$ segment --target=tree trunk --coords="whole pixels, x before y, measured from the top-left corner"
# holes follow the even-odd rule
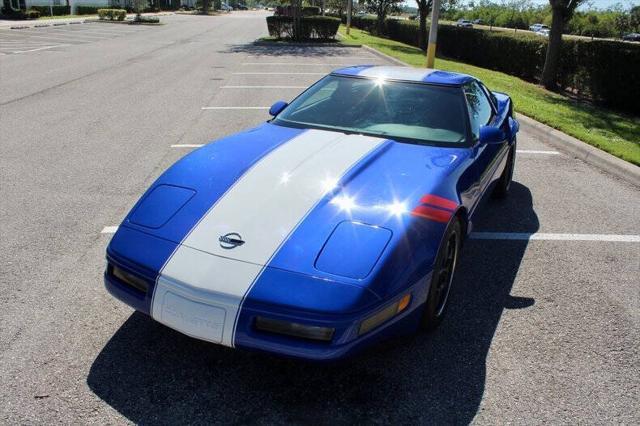
[[[292,3],[293,25],[294,40],[298,41],[302,41],[302,23],[301,10],[302,0],[293,0]]]
[[[383,8],[379,6],[377,13],[377,29],[378,35],[383,35],[384,33],[384,23],[386,16],[386,14]]]
[[[557,75],[562,46],[562,33],[564,26],[564,10],[561,8],[552,8],[552,22],[544,67],[542,75],[542,83],[544,87],[550,90],[557,90]]]
[[[426,41],[427,33],[427,29],[426,24],[428,12],[428,8],[426,6],[426,0],[424,5],[422,1],[419,4],[419,30],[418,34],[419,38],[418,43],[420,49],[426,52],[427,48],[427,39]]]

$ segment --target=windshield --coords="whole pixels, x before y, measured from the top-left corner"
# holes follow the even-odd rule
[[[365,134],[428,144],[462,144],[466,142],[466,124],[463,92],[458,88],[374,79],[336,76],[330,75],[321,80],[297,98],[281,113],[274,119],[273,123],[298,127],[309,127]]]

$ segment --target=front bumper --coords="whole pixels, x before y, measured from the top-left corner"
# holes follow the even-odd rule
[[[106,288],[112,295],[135,309],[184,334],[203,340],[243,349],[266,352],[288,357],[320,361],[345,357],[385,337],[415,331],[419,323],[419,308],[426,299],[425,279],[417,280],[417,284],[403,289],[393,297],[381,299],[365,287],[346,284],[274,268],[264,268],[259,279],[244,298],[240,300],[173,281],[167,277],[157,277],[162,265],[154,256],[146,256],[145,248],[152,244],[155,252],[163,250],[169,253],[175,249],[175,244],[133,231],[123,230],[136,233],[134,238],[128,238],[125,245],[114,238],[107,251],[108,266],[104,276]],[[311,326],[334,328],[330,342],[317,341],[258,330],[255,325],[257,316]],[[406,309],[376,328],[362,335],[357,334],[362,321],[393,303],[407,293],[411,293],[411,302]],[[147,291],[140,291],[115,276],[110,269],[113,265],[146,281]]]
[[[360,312],[338,314],[322,312],[303,311],[266,304],[261,301],[246,299],[240,309],[234,330],[233,347],[246,350],[264,352],[292,358],[316,361],[330,361],[351,356],[362,349],[388,337],[414,332],[419,325],[420,307],[424,301],[423,286],[417,285],[403,293],[412,292],[411,304],[405,310],[373,330],[362,335],[358,334],[362,321],[392,303],[401,296],[377,303]],[[312,326],[335,328],[331,341],[325,342],[284,335],[258,330],[255,325],[257,316]],[[143,294],[120,281],[106,270],[104,275],[106,288],[115,297],[137,310],[150,315],[149,308],[154,297],[151,293]],[[192,337],[220,344],[220,339],[207,338],[208,334],[198,335],[183,329],[176,323],[166,325]]]

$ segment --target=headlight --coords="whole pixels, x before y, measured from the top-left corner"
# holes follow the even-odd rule
[[[273,333],[308,339],[328,342],[332,339],[335,329],[326,327],[312,326],[291,322],[260,317],[256,317],[255,324],[255,328],[259,330]]]
[[[411,299],[411,294],[406,294],[396,302],[388,306],[382,310],[372,315],[366,319],[360,324],[359,335],[365,334],[398,314],[407,308]]]

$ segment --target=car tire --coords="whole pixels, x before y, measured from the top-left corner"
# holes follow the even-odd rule
[[[462,240],[462,227],[459,219],[455,216],[448,226],[441,243],[435,261],[427,298],[424,308],[421,320],[421,328],[427,331],[431,331],[437,328],[440,324],[446,312],[449,300],[450,291],[454,276]]]
[[[515,168],[516,152],[516,142],[515,140],[509,151],[508,156],[507,163],[504,170],[497,183],[491,195],[495,198],[504,198],[508,195],[510,187],[512,182],[513,174]]]

